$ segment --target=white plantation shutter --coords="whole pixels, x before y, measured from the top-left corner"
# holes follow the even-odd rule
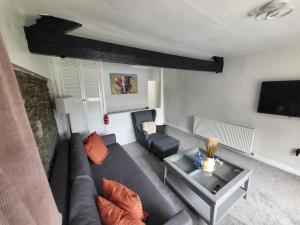
[[[81,75],[84,97],[85,100],[84,103],[86,107],[85,109],[86,117],[86,121],[89,133],[96,131],[101,132],[104,130],[103,119],[103,113],[101,102],[101,95],[100,74],[100,70],[98,64],[98,62],[85,60],[80,60],[80,67]]]
[[[93,61],[81,60],[80,61],[80,65],[81,75],[85,91],[85,96],[83,96],[87,99],[92,99],[96,98],[98,101],[100,96],[99,89],[99,74],[97,66],[97,63]]]
[[[76,101],[74,104],[78,105],[76,112],[70,114],[70,118],[71,122],[72,132],[79,132],[84,135],[87,135],[94,131],[98,132],[102,132],[104,129],[103,120],[102,122],[103,115],[103,111],[101,95],[101,87],[99,67],[98,63],[94,61],[71,59],[61,59],[61,81],[63,93],[65,95],[70,95],[75,97]]]
[[[77,60],[71,59],[62,59],[61,64],[61,76],[60,78],[64,95],[69,95],[75,97],[76,99],[80,99],[82,98],[80,86],[80,78],[78,64]]]

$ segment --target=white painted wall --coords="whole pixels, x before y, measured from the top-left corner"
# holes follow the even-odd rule
[[[11,62],[15,64],[52,80],[51,66],[49,61],[50,57],[38,55],[31,54],[28,50],[27,43],[24,32],[23,28],[26,23],[26,18],[18,9],[13,0],[0,0],[0,32],[4,40]]]
[[[113,112],[126,110],[139,109],[143,108],[148,107],[148,80],[155,80],[159,79],[159,68],[137,66],[133,66],[120,64],[108,63],[102,63],[103,79],[104,89],[106,101],[106,106],[107,112]],[[115,95],[111,95],[110,80],[109,73],[120,73],[137,74],[138,84],[138,94]]]
[[[158,85],[159,85],[157,81],[150,80],[152,81],[148,81],[148,104],[149,108],[155,108],[159,107],[159,89]]]
[[[126,112],[125,112],[109,114],[109,125],[105,125],[105,133],[108,134],[112,133],[116,134],[117,141],[122,145],[134,142],[136,141],[136,136],[135,138],[134,130],[131,117],[131,112],[133,111],[128,111]],[[164,124],[164,105],[163,103],[164,99],[163,92],[164,94],[163,88],[163,69],[159,69],[158,83],[162,85],[160,85],[160,94],[161,92],[160,98],[161,106],[158,108],[156,108],[157,115],[156,116],[156,124],[160,125]]]
[[[234,124],[255,128],[256,132],[256,138],[254,144],[254,151],[259,159],[287,170],[300,174],[300,158],[292,154],[292,149],[300,147],[300,118],[290,118],[282,116],[262,114],[256,112],[260,89],[261,82],[265,80],[287,80],[300,79],[300,45],[294,45],[283,48],[272,50],[259,52],[251,55],[225,58],[225,63],[224,72],[220,74],[201,72],[177,70],[166,70],[164,82],[166,122],[185,130],[192,131],[193,115],[197,115],[205,118],[209,118]]]
[[[131,114],[132,110],[127,112],[123,112],[119,113],[109,114],[109,125],[105,125],[105,134],[109,134],[113,133],[116,134],[116,138],[118,143],[122,145],[135,142],[137,140],[136,139],[132,122]],[[163,108],[158,108],[156,109],[157,115],[156,120],[156,124],[160,125],[164,124],[162,120],[164,112]]]
[[[131,112],[139,108],[148,106],[148,80],[155,80],[158,84],[160,88],[157,90],[160,98],[159,102],[163,102],[163,95],[159,94],[164,92],[162,88],[164,87],[159,85],[162,81],[161,77],[163,76],[162,70],[158,68],[143,67],[108,63],[99,63],[99,76],[101,80],[103,94],[105,97],[105,102],[102,102],[105,114],[107,111],[109,115],[109,125],[104,125],[104,134],[108,134],[112,133],[116,134],[117,140],[122,145],[134,142],[136,141],[132,123]],[[134,73],[138,74],[138,78],[139,92],[144,93],[141,95],[111,95],[109,75],[110,72],[115,73],[121,72],[124,73]],[[53,63],[55,65],[53,72],[55,75],[56,87],[58,95],[61,96],[64,94],[60,77],[62,78],[61,59],[57,58],[54,58]],[[65,116],[57,114],[59,127],[63,136],[67,137],[69,129],[66,123]],[[164,111],[162,106],[157,109],[157,116],[156,120],[157,124],[164,124]],[[126,112],[109,113],[113,111],[125,111]],[[103,121],[102,117],[97,121],[99,122]],[[79,117],[79,121],[84,120]]]

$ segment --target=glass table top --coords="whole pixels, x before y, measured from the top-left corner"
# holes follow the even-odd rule
[[[229,162],[217,157],[221,163],[216,163],[215,170],[211,173],[204,172],[201,168],[197,169],[194,165],[195,155],[200,151],[204,160],[207,154],[205,150],[197,148],[193,148],[182,153],[171,157],[168,159],[176,165],[189,176],[209,191],[214,194],[223,187],[234,178],[244,170],[234,165]]]

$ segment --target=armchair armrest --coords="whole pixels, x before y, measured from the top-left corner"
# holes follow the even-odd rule
[[[192,225],[192,220],[190,216],[183,210],[182,210],[179,212],[174,216],[163,224],[164,225]]]
[[[167,125],[158,125],[157,124],[156,129],[158,133],[166,134],[167,132]]]

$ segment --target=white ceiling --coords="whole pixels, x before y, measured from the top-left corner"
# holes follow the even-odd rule
[[[300,32],[300,0],[293,0],[289,1],[295,8],[294,12],[286,17],[271,21],[258,22],[251,17],[247,16],[251,10],[269,1],[267,0],[24,0],[15,0],[20,10],[31,18],[36,18],[38,14],[48,14],[82,23],[83,27],[71,33],[72,34],[115,43],[186,56],[202,58],[207,58],[214,55],[223,56],[229,56],[249,53],[265,49],[275,48],[289,44],[299,42]]]

